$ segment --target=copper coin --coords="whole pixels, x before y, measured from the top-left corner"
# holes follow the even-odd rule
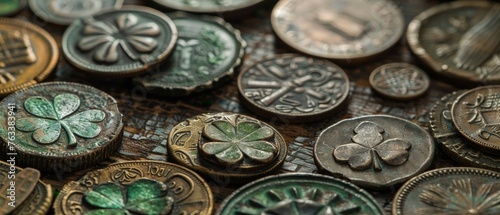
[[[33,85],[42,81],[50,74],[55,67],[59,57],[59,53],[57,45],[55,41],[51,35],[41,28],[28,22],[17,19],[0,18],[0,98],[18,90]]]
[[[299,55],[287,54],[281,55],[258,62],[242,71],[238,77],[238,89],[243,98],[243,102],[252,110],[257,113],[267,117],[277,117],[279,120],[287,122],[308,122],[321,119],[332,115],[332,113],[340,110],[346,104],[349,93],[349,81],[348,77],[342,69],[336,65],[328,61]]]
[[[500,85],[495,85],[476,88],[468,91],[458,97],[453,104],[451,111],[453,123],[459,132],[466,138],[471,141],[472,146],[489,153],[500,155]]]
[[[310,0],[306,1],[298,0],[285,0],[278,2],[273,10],[271,18],[272,26],[278,37],[291,47],[301,52],[318,57],[333,59],[343,63],[350,63],[364,60],[381,53],[391,47],[398,42],[404,31],[404,20],[401,11],[391,1],[383,0]]]
[[[500,51],[499,53],[500,42],[499,38],[500,34],[500,4],[487,1],[458,1],[439,5],[425,11],[413,19],[409,25],[407,32],[407,39],[412,51],[436,72],[454,80],[453,83],[468,84],[485,84],[500,83]]]
[[[224,13],[241,10],[245,8],[251,7],[260,3],[265,0],[155,0],[153,1],[159,4],[176,10],[198,13]]]

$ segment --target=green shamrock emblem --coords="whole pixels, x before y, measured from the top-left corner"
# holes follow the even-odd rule
[[[124,196],[120,186],[114,183],[108,183],[97,186],[85,195],[84,200],[89,204],[99,209],[89,211],[84,214],[88,215],[126,215],[137,214],[146,215],[148,214],[163,215],[169,214],[172,209],[174,202],[173,198],[167,195],[167,186],[160,182],[148,179],[139,179],[126,188],[126,197]]]
[[[50,144],[55,142],[59,137],[61,133],[61,126],[65,130],[69,140],[68,145],[71,146],[75,146],[77,142],[74,134],[83,138],[94,138],[101,132],[101,128],[95,123],[101,121],[105,118],[105,114],[103,111],[93,109],[70,115],[76,112],[80,105],[80,100],[77,95],[64,93],[55,96],[53,104],[44,97],[36,96],[28,98],[25,102],[24,105],[25,110],[36,117],[22,118],[17,120],[15,125],[18,130],[29,132],[33,132],[32,136],[35,141],[41,144]]]

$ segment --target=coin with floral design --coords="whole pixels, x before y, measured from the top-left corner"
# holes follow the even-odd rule
[[[85,85],[66,82],[49,82],[39,84],[12,94],[5,98],[0,103],[5,109],[0,112],[0,118],[7,119],[0,123],[0,145],[6,150],[2,151],[1,156],[7,158],[11,152],[16,152],[19,165],[34,167],[42,171],[51,172],[65,171],[70,172],[83,168],[90,167],[108,157],[117,150],[121,143],[123,125],[122,116],[118,109],[116,100],[107,94],[95,88]]]
[[[64,186],[55,200],[53,207],[56,215],[83,214],[91,215],[142,214],[188,214],[211,215],[213,208],[213,199],[211,190],[207,183],[198,175],[189,169],[171,163],[155,161],[130,161],[128,162],[114,163],[105,168],[89,172],[79,180],[70,182]]]
[[[287,153],[287,146],[282,136],[273,128],[269,125],[256,119],[244,115],[229,113],[217,113],[215,114],[202,114],[186,120],[176,125],[171,131],[168,138],[168,150],[169,160],[173,161],[196,171],[206,177],[217,182],[240,184],[245,182],[271,173],[279,168],[283,163]]]
[[[434,157],[435,149],[433,138],[422,128],[416,124],[407,120],[387,115],[368,115],[349,119],[345,119],[323,130],[317,139],[314,148],[314,158],[317,165],[320,170],[331,175],[348,178],[352,182],[360,186],[372,189],[386,189],[392,186],[399,184],[424,171],[429,167]]]
[[[392,213],[396,215],[414,215],[435,214],[452,215],[456,214],[473,215],[492,215],[500,213],[499,203],[500,201],[500,173],[493,171],[478,168],[458,167],[451,167],[432,170],[424,173],[413,178],[404,184],[395,195],[392,207]]]
[[[82,18],[77,20],[70,25],[65,32],[62,39],[62,47],[63,53],[69,63],[81,70],[98,75],[112,77],[128,77],[147,72],[147,69],[152,67],[166,59],[173,50],[177,37],[177,31],[175,25],[169,17],[162,13],[153,9],[139,6],[125,7],[119,10],[108,10],[89,17]]]

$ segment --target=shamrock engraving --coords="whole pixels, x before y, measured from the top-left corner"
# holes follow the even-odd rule
[[[353,131],[357,134],[352,137],[353,143],[348,143],[340,146],[334,149],[333,154],[335,160],[340,163],[347,163],[352,170],[365,170],[372,166],[375,171],[382,171],[380,160],[385,164],[395,166],[400,165],[406,162],[408,158],[411,145],[409,142],[396,138],[390,139],[383,141],[382,133],[386,131],[381,126],[375,123],[367,121],[363,121]]]
[[[218,162],[225,164],[235,164],[241,162],[245,156],[246,157],[253,161],[263,163],[271,161],[275,156],[277,149],[273,144],[265,140],[273,136],[274,132],[272,129],[266,126],[262,126],[256,123],[247,121],[236,122],[236,126],[226,121],[215,121],[208,125],[204,129],[204,135],[214,142],[207,142],[201,146],[201,151],[206,155],[211,156],[215,156]]]
[[[84,214],[88,215],[109,215],[152,214],[159,214],[164,215],[169,214],[172,209],[174,202],[173,198],[167,195],[168,194],[166,185],[160,182],[148,179],[139,179],[126,188],[126,197],[124,197],[120,186],[114,183],[108,183],[97,186],[85,195],[84,200],[90,205],[98,208],[99,209],[88,211]]]
[[[76,112],[80,105],[80,101],[79,97],[73,94],[64,93],[66,94],[60,94],[54,97],[53,104],[45,98],[40,96],[29,97],[24,104],[25,110],[36,117],[21,118],[16,121],[16,129],[27,132],[33,132],[32,136],[35,141],[41,144],[49,144],[53,143],[59,138],[61,131],[61,126],[65,130],[68,137],[68,146],[75,146],[77,142],[74,134],[84,138],[94,138],[101,132],[101,128],[95,123],[102,121],[105,117],[104,111],[93,109],[85,111],[69,116]]]

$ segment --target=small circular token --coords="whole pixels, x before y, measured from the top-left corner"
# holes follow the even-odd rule
[[[21,11],[27,4],[27,0],[2,0],[0,3],[0,16],[10,16],[15,14]]]

